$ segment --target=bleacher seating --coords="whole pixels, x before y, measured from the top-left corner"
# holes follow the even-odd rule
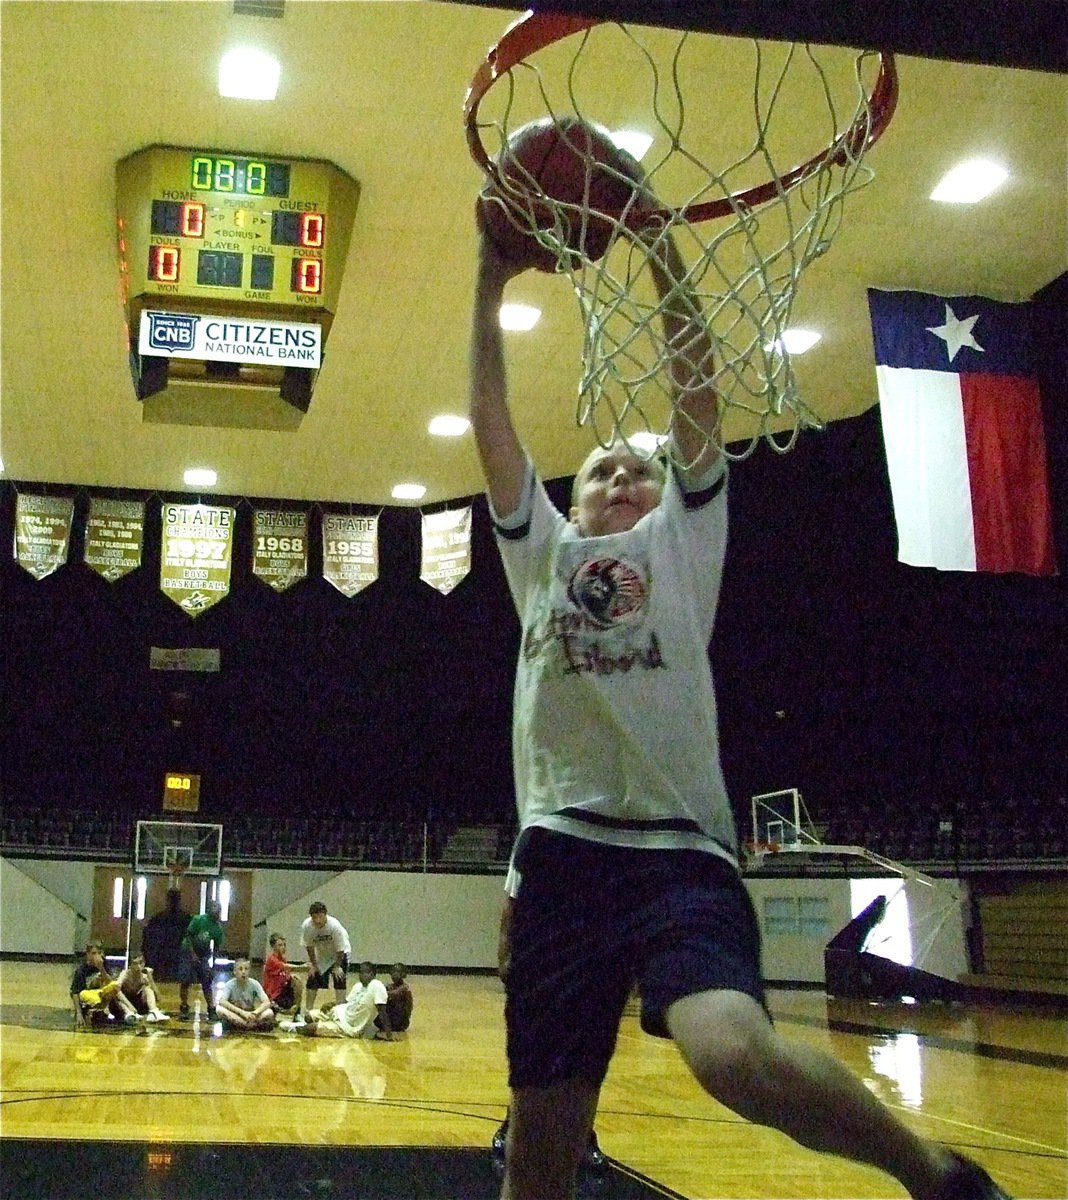
[[[474,801],[461,812],[429,817],[419,814],[396,820],[369,810],[367,816],[328,811],[263,818],[262,814],[199,818],[222,821],[225,860],[234,865],[326,865],[412,869],[461,869],[474,865],[497,866],[507,862],[515,832],[514,823],[504,820],[478,820]],[[826,844],[861,845],[888,858],[913,865],[948,868],[1068,862],[1068,799],[1034,801],[1010,797],[996,803],[979,799],[953,808],[897,796],[882,803],[854,798],[838,812],[808,809]],[[119,811],[100,812],[59,810],[53,804],[36,806],[7,802],[0,820],[0,849],[6,854],[122,861],[131,855],[137,814]],[[159,820],[160,813],[144,814],[145,819]],[[739,813],[739,829],[747,828]]]

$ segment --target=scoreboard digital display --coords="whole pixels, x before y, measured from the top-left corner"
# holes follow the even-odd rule
[[[200,774],[166,772],[164,779],[163,799],[162,806],[165,811],[197,812],[199,808]]]
[[[212,302],[219,300],[263,308],[335,312],[359,195],[358,183],[333,163],[321,160],[259,156],[193,148],[149,147],[122,160],[117,167],[119,246],[125,303],[141,297],[153,306],[168,296]]]

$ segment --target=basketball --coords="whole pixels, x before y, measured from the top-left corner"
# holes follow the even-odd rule
[[[555,229],[573,254],[571,264],[577,267],[579,255],[596,262],[605,254],[619,219],[635,191],[632,179],[641,173],[633,159],[613,143],[606,131],[574,118],[543,118],[518,129],[508,140],[498,160],[498,169],[506,185],[503,189],[490,185],[478,196],[477,219],[501,255],[511,263],[552,273],[557,267],[557,255],[538,241],[532,229]]]

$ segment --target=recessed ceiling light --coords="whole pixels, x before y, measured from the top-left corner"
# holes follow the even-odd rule
[[[654,140],[652,135],[639,131],[627,129],[611,131],[609,135],[612,142],[618,147],[631,155],[635,160],[640,162],[648,151]]]
[[[975,203],[983,199],[1001,185],[1008,176],[1008,172],[1001,166],[988,160],[976,159],[961,163],[946,174],[931,194],[930,199],[947,203]]]
[[[232,50],[226,53],[220,61],[218,76],[218,91],[222,97],[258,100],[272,100],[276,97],[280,76],[280,63],[273,56],[262,51],[245,47]]]
[[[506,303],[501,305],[499,312],[499,322],[502,329],[512,331],[528,331],[536,325],[541,315],[541,310],[533,306],[519,303]]]
[[[217,481],[217,474],[214,470],[207,468],[192,468],[185,471],[183,477],[185,484],[192,486],[214,486]]]
[[[783,331],[781,338],[765,345],[764,349],[767,351],[784,349],[788,353],[792,355],[801,355],[818,343],[821,339],[822,335],[817,332],[801,328],[791,328]]]
[[[428,432],[434,436],[449,437],[458,437],[466,433],[470,427],[470,421],[465,417],[445,414],[434,417],[428,424]]]
[[[425,494],[426,490],[425,486],[414,483],[403,483],[394,486],[391,493],[394,498],[400,500],[407,500],[414,501],[422,499]]]

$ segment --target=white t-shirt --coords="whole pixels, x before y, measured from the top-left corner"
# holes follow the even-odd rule
[[[224,991],[222,998],[236,1007],[251,1012],[268,999],[260,983],[251,976],[243,981],[235,977],[231,978]]]
[[[351,955],[351,947],[347,931],[336,918],[328,914],[325,923],[321,929],[316,926],[310,916],[302,922],[302,944],[307,948],[314,947],[319,973],[327,972],[335,963],[339,954]]]
[[[650,848],[692,848],[714,853],[737,866],[736,832],[720,764],[716,704],[707,650],[718,600],[727,536],[726,464],[722,462],[687,496],[671,471],[660,504],[627,532],[586,538],[555,509],[529,463],[523,499],[515,513],[496,523],[497,543],[523,630],[514,693],[513,752],[520,830],[536,825],[599,842]]]
[[[387,993],[385,985],[379,979],[373,979],[366,987],[362,982],[357,982],[350,991],[343,1006],[336,1006],[330,1015],[345,1033],[350,1037],[373,1036],[373,1022],[378,1013],[377,1006],[387,1004]]]

